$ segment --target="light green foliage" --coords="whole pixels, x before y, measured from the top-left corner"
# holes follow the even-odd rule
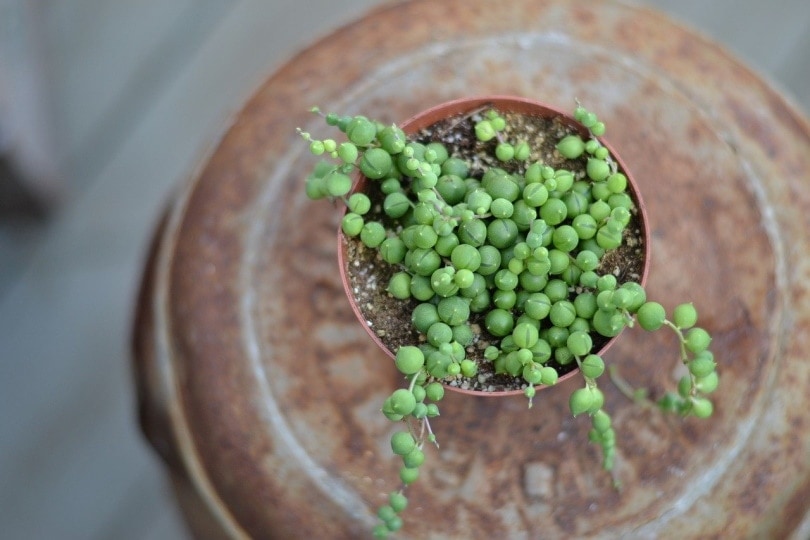
[[[429,420],[438,416],[445,383],[467,379],[474,382],[483,369],[521,379],[531,407],[538,386],[554,385],[567,366],[578,366],[585,382],[569,396],[569,409],[574,416],[589,415],[593,424],[588,438],[601,447],[603,468],[612,470],[616,453],[616,435],[597,381],[607,369],[596,345],[637,323],[647,331],[669,328],[678,336],[680,357],[688,373],[657,404],[664,410],[706,419],[714,410],[708,396],[719,384],[709,333],[697,325],[697,310],[690,302],[675,306],[670,322],[662,305],[649,299],[641,284],[614,277],[611,268],[601,268],[604,255],[622,246],[636,209],[628,190],[628,179],[600,140],[606,128],[596,115],[579,105],[573,114],[589,134],[565,133],[555,145],[569,169],[556,169],[536,159],[538,154],[525,140],[509,140],[507,116],[495,110],[475,113],[473,128],[466,135],[481,151],[491,152],[490,166],[474,175],[470,156],[452,154],[440,141],[411,140],[398,126],[385,126],[361,116],[325,115],[326,123],[343,131],[347,139],[339,144],[333,139],[316,140],[299,129],[312,154],[333,159],[319,162],[305,181],[307,197],[343,200],[348,209],[340,225],[347,236],[358,236],[367,247],[379,250],[381,259],[397,267],[387,287],[389,295],[415,304],[410,323],[424,338],[398,349],[395,363],[407,386],[391,393],[381,407],[386,418],[409,427],[393,434],[389,445],[399,458],[402,489],[392,492],[379,510],[375,537],[384,537],[402,527],[401,514],[409,504],[402,490],[417,479],[426,455],[425,442],[436,442]],[[466,357],[478,338],[472,328],[486,328],[484,359]],[[366,176],[367,192],[351,194],[353,173]],[[617,377],[613,381],[633,400],[642,395]],[[374,200],[384,215],[374,211]]]

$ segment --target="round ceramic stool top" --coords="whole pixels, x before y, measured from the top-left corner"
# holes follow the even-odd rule
[[[531,410],[521,396],[495,400],[448,394],[433,425],[443,446],[430,450],[419,481],[412,487],[401,538],[723,538],[801,536],[810,531],[810,363],[806,362],[810,320],[810,189],[810,130],[803,117],[772,88],[720,48],[654,11],[617,3],[521,0],[510,2],[425,0],[387,5],[311,46],[270,77],[245,105],[195,178],[171,202],[147,267],[136,326],[135,347],[142,422],[149,439],[167,463],[196,535],[267,538],[362,538],[369,535],[377,508],[396,485],[397,460],[387,448],[393,425],[378,412],[386,395],[401,384],[395,369],[357,324],[340,285],[335,244],[338,208],[305,200],[302,182],[313,161],[294,128],[324,133],[321,120],[308,113],[309,107],[396,122],[439,102],[468,95],[512,93],[572,109],[576,97],[606,121],[609,139],[636,176],[650,219],[652,261],[647,293],[669,308],[691,298],[711,333],[721,381],[711,420],[670,418],[630,402],[608,383],[602,385],[617,431],[617,474],[625,486],[619,493],[600,467],[599,448],[587,442],[588,419],[569,417],[566,400],[578,379],[539,393]],[[674,339],[634,330],[626,332],[608,355],[626,379],[659,395],[675,386]]]

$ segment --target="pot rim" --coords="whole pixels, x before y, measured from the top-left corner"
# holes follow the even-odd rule
[[[492,107],[500,111],[548,117],[560,117],[570,126],[578,130],[582,136],[588,135],[588,130],[574,119],[572,115],[557,107],[538,100],[517,96],[495,94],[460,98],[437,104],[414,115],[398,125],[407,135],[411,135],[445,118],[467,113],[483,108]],[[650,264],[650,238],[646,205],[633,175],[621,157],[604,137],[597,137],[601,144],[606,147],[627,178],[628,190],[637,208],[644,245],[643,263],[639,283],[644,286],[647,280]],[[395,359],[395,353],[388,348],[366,322],[366,319],[356,301],[350,283],[347,268],[346,246],[347,241],[339,225],[337,232],[339,272],[343,286],[353,312],[363,328],[377,346],[391,359]],[[523,390],[488,391],[463,389],[441,381],[447,390],[467,395],[485,397],[500,397],[524,395]],[[581,370],[577,367],[560,377],[554,386],[536,385],[538,391],[557,386],[578,374]],[[595,354],[604,355],[622,335],[623,331],[609,339]],[[364,186],[366,179],[358,171],[352,191],[356,191]]]

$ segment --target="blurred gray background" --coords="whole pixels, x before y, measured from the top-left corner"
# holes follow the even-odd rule
[[[134,297],[148,239],[163,203],[175,185],[187,177],[255,87],[296,51],[385,1],[227,0],[0,0],[0,531],[9,539],[173,539],[186,537],[157,460],[143,442],[135,424],[128,344]],[[655,0],[635,3],[656,7],[715,39],[769,80],[807,112],[810,108],[810,4],[806,0]]]

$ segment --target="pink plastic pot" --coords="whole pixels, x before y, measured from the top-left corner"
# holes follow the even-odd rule
[[[458,99],[440,104],[421,112],[399,125],[407,135],[412,135],[447,118],[489,108],[494,108],[502,112],[510,112],[545,117],[561,117],[564,122],[578,130],[583,137],[588,135],[587,129],[576,121],[571,115],[561,110],[541,102],[519,97],[494,95]],[[342,282],[352,309],[361,324],[375,343],[391,358],[395,358],[395,352],[390,349],[367,322],[369,318],[357,301],[350,282],[348,266],[351,262],[347,253],[348,239],[339,227],[338,232],[338,256]],[[628,191],[637,208],[644,250],[642,268],[639,281],[643,286],[646,282],[650,256],[650,246],[645,205],[632,174],[621,158],[607,141],[600,138],[601,143],[610,150],[611,154],[628,180]],[[462,393],[480,396],[498,397],[523,394],[522,390],[493,391],[469,390],[450,385],[445,385],[448,389]],[[366,189],[367,179],[358,173],[354,188],[355,193]],[[606,342],[596,353],[603,355],[622,334],[619,334]],[[558,384],[576,375],[580,370],[576,368],[560,376]],[[403,320],[402,325],[411,325],[410,320]],[[538,385],[538,390],[547,387]]]

